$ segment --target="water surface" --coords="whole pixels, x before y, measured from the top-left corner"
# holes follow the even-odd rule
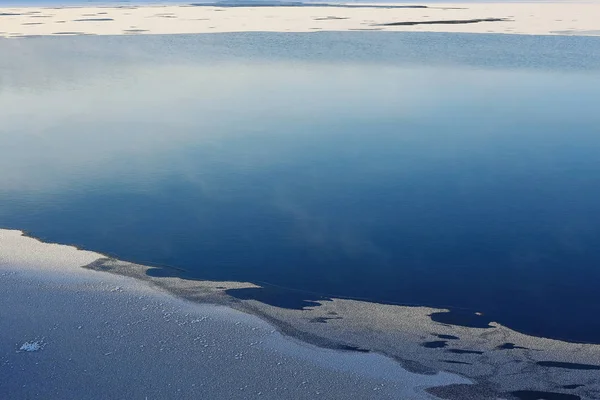
[[[239,293],[286,307],[299,307],[323,296],[345,296],[381,302],[453,307],[471,316],[476,310],[489,319],[527,333],[579,341],[600,342],[598,286],[600,282],[600,115],[596,108],[600,88],[600,40],[594,38],[415,33],[324,33],[320,34],[229,34],[181,36],[38,38],[0,42],[0,226],[26,230],[49,241],[74,244],[126,260],[174,267],[186,278],[267,282],[269,290]]]

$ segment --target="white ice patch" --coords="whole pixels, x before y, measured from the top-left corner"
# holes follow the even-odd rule
[[[26,342],[21,345],[19,349],[20,351],[29,352],[35,352],[41,350],[45,345],[44,341],[38,340],[40,341],[36,341]]]

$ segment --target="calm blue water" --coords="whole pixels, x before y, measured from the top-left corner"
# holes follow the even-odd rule
[[[48,241],[74,244],[132,261],[171,266],[179,270],[154,270],[154,274],[178,274],[192,278],[262,282],[287,288],[231,293],[294,308],[323,296],[347,296],[375,301],[455,307],[472,316],[474,312],[523,332],[580,341],[600,342],[600,251],[600,115],[597,100],[600,89],[600,40],[596,38],[370,32],[313,34],[240,34],[177,36],[41,38],[0,42],[0,226],[25,230]]]

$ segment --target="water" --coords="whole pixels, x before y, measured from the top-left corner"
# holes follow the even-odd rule
[[[597,293],[600,277],[600,115],[597,111],[597,95],[600,91],[600,42],[599,38],[412,33],[346,33],[306,34],[243,34],[119,37],[66,37],[0,41],[0,226],[25,230],[48,241],[74,244],[126,260],[174,267],[152,271],[159,275],[177,274],[190,278],[268,283],[267,289],[232,293],[287,307],[300,307],[323,296],[345,296],[381,302],[454,307],[465,312],[463,323],[473,324],[473,312],[523,332],[577,341],[600,342],[600,304]]]

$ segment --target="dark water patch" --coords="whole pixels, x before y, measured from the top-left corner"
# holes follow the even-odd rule
[[[414,21],[394,22],[390,23],[376,24],[379,26],[402,26],[425,25],[437,25],[452,24],[450,25],[459,24],[472,24],[484,22],[501,22],[510,21],[509,19],[501,18],[486,18],[484,19],[455,20],[445,20],[423,21]]]
[[[337,346],[337,349],[341,350],[358,352],[363,353],[368,353],[371,351],[370,350],[362,348],[356,346],[348,345],[341,345]]]
[[[496,400],[501,397],[498,392],[488,385],[477,383],[472,384],[458,384],[439,386],[426,389],[426,392],[443,399],[454,400],[460,399],[461,400]]]
[[[326,17],[321,17],[313,18],[313,20],[318,21],[335,20],[343,20],[350,19],[347,17],[340,17],[332,16],[328,16]]]
[[[513,343],[510,343],[508,342],[501,345],[497,346],[497,349],[502,350],[523,349],[529,349],[526,347],[518,346]]]
[[[38,22],[30,22],[26,23],[22,23],[21,25],[41,25],[44,23]]]
[[[341,317],[314,317],[309,320],[309,322],[314,323],[326,323],[330,320],[335,320],[344,319]]]
[[[139,33],[148,32],[148,30],[142,29],[126,29],[122,31],[125,33]]]
[[[78,19],[72,20],[75,22],[97,22],[114,21],[114,19],[110,18],[81,18],[83,19]]]
[[[596,36],[600,36],[600,30],[586,30],[576,29],[574,28],[569,30],[555,31],[550,32],[552,33],[562,35],[585,35]]]
[[[0,16],[16,16],[25,15],[21,13],[14,13],[4,12],[0,12]]]
[[[432,313],[430,316],[433,321],[445,324],[475,328],[491,328],[490,322],[492,322],[491,319],[479,313],[459,310],[451,310],[447,312],[440,312]]]
[[[58,32],[53,32],[52,35],[56,35],[75,36],[94,36],[95,34],[88,33],[84,32],[66,31],[62,31]]]
[[[350,28],[349,31],[379,31],[384,30],[381,28]]]
[[[424,342],[420,345],[426,348],[442,348],[447,347],[447,341],[427,341],[429,342]]]
[[[520,400],[581,400],[581,397],[576,395],[551,392],[538,391],[530,390],[521,390],[510,392],[510,394]]]
[[[428,6],[420,5],[394,5],[362,4],[358,5],[354,4],[343,4],[313,3],[309,4],[300,2],[258,1],[223,1],[225,2],[205,3],[192,3],[188,6],[197,7],[215,7],[215,6],[231,8],[238,7],[312,7],[356,8],[365,8],[388,9],[422,9],[429,8]]]
[[[569,384],[567,385],[563,385],[562,388],[567,389],[576,389],[585,385],[581,384]]]
[[[330,301],[330,298],[308,295],[301,292],[293,291],[276,287],[271,287],[268,286],[259,288],[252,288],[230,289],[225,293],[240,300],[256,300],[273,306],[290,309],[296,309],[300,310],[309,307],[317,307],[321,305],[316,300],[325,301]]]
[[[25,39],[40,38],[44,36],[45,35],[38,35],[20,34],[10,35],[11,38]]]
[[[560,368],[576,370],[600,370],[600,366],[596,365],[576,363],[563,362],[547,361],[537,361],[536,364],[543,367]]]
[[[458,354],[471,354],[480,355],[485,353],[482,351],[469,350],[459,349],[449,349],[445,351],[447,351],[451,353]]]
[[[442,362],[450,364],[468,365],[472,365],[474,364],[466,362],[451,360],[441,360]]]
[[[452,335],[444,334],[436,334],[433,336],[435,336],[441,339],[454,340],[459,340],[460,338],[456,336]]]

